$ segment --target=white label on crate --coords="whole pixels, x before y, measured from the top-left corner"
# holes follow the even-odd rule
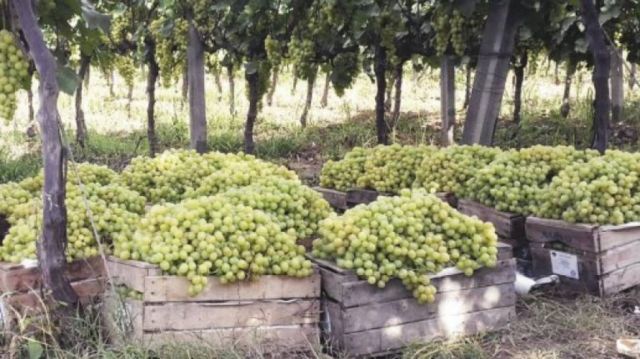
[[[578,265],[578,261],[577,256],[569,253],[551,250],[550,251],[550,256],[552,269],[552,273],[575,279],[579,279]]]

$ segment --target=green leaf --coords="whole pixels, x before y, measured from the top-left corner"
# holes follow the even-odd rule
[[[88,28],[93,29],[98,28],[108,35],[110,29],[111,21],[110,16],[101,13],[97,11],[93,5],[87,0],[82,0],[81,8],[82,12],[82,16],[86,23]]]
[[[80,82],[79,78],[75,71],[70,68],[66,66],[58,66],[58,70],[56,75],[59,87],[65,93],[69,95],[73,95],[77,87]]]
[[[477,2],[477,0],[454,0],[454,7],[456,7],[461,14],[465,17],[470,17],[473,13],[475,9]]]
[[[42,345],[38,342],[34,340],[29,340],[26,345],[26,347],[28,354],[29,359],[39,359],[41,358],[44,351]]]

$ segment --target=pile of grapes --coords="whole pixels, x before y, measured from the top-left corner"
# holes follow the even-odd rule
[[[463,187],[469,179],[475,175],[478,169],[483,167],[493,161],[500,152],[497,148],[474,145],[472,146],[452,146],[434,152],[428,156],[425,156],[416,173],[416,179],[413,186],[417,188],[424,188],[430,191],[460,193]]]
[[[252,156],[241,154],[224,154],[216,152],[199,155],[195,151],[179,150],[171,150],[163,153],[154,158],[142,157],[134,158],[129,166],[122,173],[121,180],[125,185],[145,196],[151,203],[178,202],[184,199],[207,195],[213,195],[232,187],[249,185],[254,181],[272,176],[290,179],[298,179],[294,173],[280,166],[259,160]]]
[[[247,206],[232,204],[220,197],[200,197],[195,199],[189,199],[180,203],[154,206],[140,222],[139,230],[135,233],[132,240],[115,242],[115,256],[126,259],[144,260],[159,265],[164,272],[187,277],[190,281],[189,295],[198,295],[207,284],[207,276],[218,276],[223,284],[253,278],[265,274],[285,275],[303,277],[312,274],[311,262],[304,257],[304,247],[296,245],[295,237],[282,231],[279,225],[267,214]]]
[[[115,172],[105,167],[87,164],[79,164],[76,171],[71,170],[66,189],[67,223],[68,245],[66,252],[68,261],[98,255],[98,244],[93,232],[91,218],[93,218],[97,234],[107,243],[115,238],[130,238],[132,229],[136,227],[140,215],[144,213],[146,199],[130,189],[117,184],[108,184],[116,178]],[[18,183],[11,183],[0,185],[0,214],[6,217],[11,226],[0,247],[0,260],[17,263],[24,259],[36,259],[36,241],[41,231],[42,219],[42,201],[40,193],[42,188],[43,178],[41,174]],[[77,183],[76,172],[84,184],[81,188]],[[87,204],[91,211],[91,217],[87,211]]]
[[[8,121],[12,119],[17,108],[16,97],[16,92],[20,89],[27,89],[30,85],[30,80],[28,68],[29,64],[18,45],[12,33],[4,29],[0,30],[0,117]]]
[[[497,259],[497,238],[493,225],[461,214],[436,197],[421,190],[412,192],[404,189],[399,197],[382,197],[368,205],[360,205],[345,212],[343,216],[335,216],[322,221],[320,227],[320,238],[314,242],[313,255],[319,258],[334,260],[341,267],[354,270],[360,278],[364,278],[371,284],[383,288],[390,279],[399,278],[421,303],[433,302],[436,290],[430,283],[430,274],[436,273],[445,267],[454,265],[470,277],[476,270],[484,266],[490,267],[495,266]]]
[[[488,165],[477,170],[476,174],[463,186],[458,194],[462,197],[472,199],[501,211],[513,212],[527,215],[537,212],[538,199],[551,181],[560,171],[570,165],[583,163],[598,154],[593,150],[582,151],[566,146],[549,147],[545,146],[534,146],[526,149],[505,151]]]
[[[432,146],[402,146],[397,144],[389,146],[379,146],[369,149],[357,147],[346,155],[343,160],[337,162],[329,161],[323,167],[320,180],[322,186],[343,190],[354,188],[368,188],[383,192],[396,193],[402,189],[410,188],[414,182],[417,170],[423,159],[429,156],[437,150]]]
[[[536,216],[548,218],[558,218],[572,223],[576,222],[598,224],[613,224],[617,225],[640,220],[640,158],[638,154],[626,153],[618,151],[608,151],[603,157],[595,157],[585,163],[579,162],[569,165],[553,178],[552,182],[539,197],[539,203],[533,212]]]

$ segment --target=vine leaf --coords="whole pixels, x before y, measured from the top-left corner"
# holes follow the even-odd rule
[[[81,7],[82,16],[86,23],[88,28],[93,29],[97,28],[105,33],[109,33],[111,22],[110,16],[103,14],[96,10],[94,6],[87,0],[82,0]]]
[[[56,75],[60,90],[69,95],[73,95],[77,87],[80,82],[80,79],[74,70],[66,66],[58,66]]]

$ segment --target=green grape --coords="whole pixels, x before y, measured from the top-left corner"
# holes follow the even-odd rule
[[[475,174],[478,169],[483,167],[494,160],[501,151],[497,148],[475,145],[471,146],[453,146],[442,149],[424,157],[424,159],[416,171],[416,179],[413,186],[419,188],[424,188],[430,191],[447,192],[459,193],[467,181]]]
[[[538,198],[538,205],[533,214],[540,217],[561,219],[573,223],[578,222],[594,224],[612,224],[617,225],[640,220],[640,193],[639,189],[640,165],[640,156],[635,153],[625,153],[620,151],[608,150],[605,155],[595,157],[585,163],[579,162],[568,165],[556,176]]]
[[[430,284],[430,274],[436,273],[445,267],[454,265],[469,276],[482,266],[493,267],[497,261],[497,238],[493,225],[461,214],[436,197],[421,190],[415,191],[403,190],[399,197],[382,197],[367,205],[359,205],[347,211],[341,216],[332,216],[320,223],[320,237],[313,244],[313,255],[319,258],[335,260],[338,266],[355,271],[359,277],[365,279],[371,284],[382,288],[393,278],[399,278],[421,303],[434,302],[436,288]]]
[[[583,163],[598,154],[594,150],[580,151],[568,146],[558,146],[554,147],[542,146],[534,146],[526,149],[505,151],[488,165],[477,170],[475,174],[461,189],[460,196],[466,198],[472,199],[501,211],[513,212],[527,215],[537,212],[537,199],[554,177],[563,169],[573,163]]]
[[[265,274],[284,275],[302,277],[311,275],[313,271],[311,262],[304,257],[304,248],[297,245],[294,237],[282,231],[277,223],[266,213],[241,205],[235,205],[214,197],[201,197],[194,199],[189,199],[177,204],[160,205],[152,207],[140,222],[139,229],[129,241],[115,241],[114,255],[125,259],[144,260],[157,265],[166,273],[188,277],[190,283],[189,294],[194,296],[201,292],[207,284],[207,276],[217,276],[222,283],[229,283],[258,277]]]
[[[135,76],[136,69],[134,59],[128,56],[120,56],[115,59],[114,64],[115,68],[118,73],[122,77],[126,84],[127,88],[131,88],[134,86]]]
[[[30,87],[30,78],[28,69],[29,63],[19,47],[16,39],[12,33],[3,29],[0,32],[0,118],[4,118],[7,122],[13,119],[17,108],[16,92],[20,89],[26,89]]]
[[[156,41],[156,51],[161,79],[161,82],[164,87],[169,87],[179,78],[186,68],[186,56],[188,28],[188,23],[184,18],[169,19],[164,16],[160,16],[159,18],[152,21],[149,28]],[[165,26],[171,20],[169,31],[166,31]]]

